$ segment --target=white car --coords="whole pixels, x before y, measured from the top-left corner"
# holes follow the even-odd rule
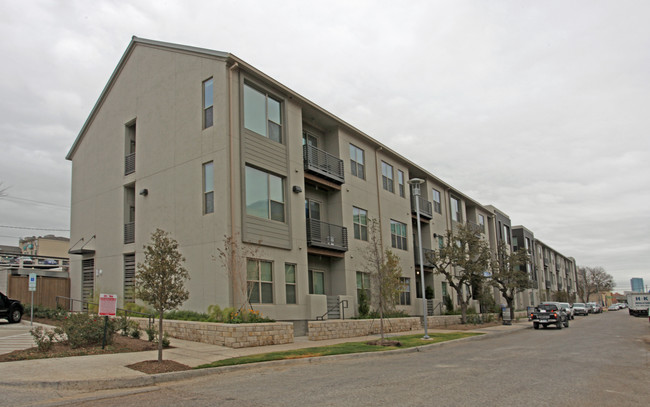
[[[573,307],[568,303],[564,302],[559,302],[560,306],[565,309],[567,314],[567,318],[571,320],[575,319]]]

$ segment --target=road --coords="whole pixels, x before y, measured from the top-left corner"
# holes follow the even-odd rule
[[[650,399],[650,329],[647,318],[633,318],[625,310],[576,318],[567,329],[525,329],[512,334],[475,341],[463,341],[441,347],[431,347],[420,353],[386,354],[334,361],[323,359],[321,363],[259,368],[205,377],[134,391],[117,391],[92,394],[61,393],[39,400],[45,405],[52,403],[81,406],[113,406],[117,405],[158,406],[371,406],[384,405],[419,406],[423,405],[446,406],[494,405],[507,406],[595,406],[606,405],[629,406],[646,405]],[[36,396],[32,393],[24,404],[33,403]]]

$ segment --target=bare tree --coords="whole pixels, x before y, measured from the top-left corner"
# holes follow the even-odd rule
[[[490,264],[491,265],[492,275],[489,284],[499,290],[506,301],[507,305],[510,310],[510,316],[511,320],[515,319],[514,301],[516,294],[522,292],[531,287],[530,279],[524,268],[529,260],[528,254],[525,249],[509,252],[504,241],[500,241],[498,245]]]
[[[461,307],[461,323],[467,323],[467,310],[470,302],[474,297],[478,297],[481,289],[484,278],[483,274],[488,268],[491,256],[488,244],[482,239],[478,230],[468,225],[460,225],[455,232],[449,229],[446,234],[445,244],[440,248],[427,253],[427,260],[433,265],[434,273],[443,275],[450,287],[456,291]]]
[[[185,280],[189,279],[188,271],[182,266],[185,259],[178,250],[178,242],[170,237],[168,233],[160,229],[156,229],[151,236],[152,243],[144,247],[145,263],[139,263],[137,268],[135,293],[136,297],[148,303],[158,312],[159,318],[158,347],[158,362],[162,362],[163,342],[163,315],[165,311],[175,309],[189,298],[189,292],[184,288]]]
[[[238,235],[230,236],[224,235],[223,243],[225,247],[217,249],[219,261],[221,262],[227,273],[231,283],[233,299],[232,303],[234,307],[241,311],[248,307],[252,309],[250,301],[251,291],[248,286],[247,281],[247,267],[248,259],[253,259],[258,257],[259,251],[257,247],[246,246],[241,243]]]
[[[8,187],[2,187],[2,182],[0,182],[0,198],[5,196],[7,195],[6,191],[10,188]]]
[[[578,270],[579,281],[582,277],[584,280],[584,294],[586,298],[585,302],[589,302],[590,295],[599,293],[602,291],[611,291],[615,285],[613,277],[605,271],[603,267],[587,267],[579,267]]]

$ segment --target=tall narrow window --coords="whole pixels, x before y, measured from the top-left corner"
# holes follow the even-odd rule
[[[213,161],[203,164],[203,213],[205,214],[214,213],[214,176]]]
[[[354,234],[354,238],[357,239],[366,241],[368,240],[367,219],[367,211],[353,206],[353,218]]]
[[[244,124],[245,128],[279,143],[282,143],[282,125],[281,102],[262,92],[244,83]]]
[[[382,181],[384,189],[390,192],[394,192],[393,168],[391,165],[386,163],[382,161],[381,165],[382,171]]]
[[[444,248],[444,238],[441,236],[439,236],[437,237],[438,241],[438,248],[440,249]]]
[[[439,191],[435,189],[432,189],[433,207],[434,211],[440,214],[441,214],[441,195]]]
[[[211,78],[203,82],[203,129],[213,126],[213,79]]]
[[[407,250],[406,229],[406,224],[396,221],[392,220],[390,221],[391,233],[391,243],[393,248],[399,248],[397,249]]]
[[[125,131],[125,175],[135,172],[135,164],[136,142],[136,122],[134,121],[126,126]]]
[[[400,197],[405,197],[405,192],[404,177],[404,173],[400,170],[398,170],[398,183],[399,193]]]
[[[351,167],[350,165],[352,175],[365,180],[365,163],[364,150],[361,149],[351,144],[350,145],[350,157]]]
[[[325,295],[324,282],[324,271],[309,270],[309,293],[314,294]]]
[[[286,301],[287,304],[296,304],[296,264],[285,264],[285,279]]]
[[[453,221],[458,222],[462,222],[462,218],[461,207],[460,201],[456,198],[451,196],[450,200],[451,204],[451,217]]]
[[[247,262],[247,286],[251,304],[255,303],[260,304],[273,304],[273,281],[272,264],[270,261],[256,260],[249,259]]]
[[[366,299],[370,302],[370,274],[363,272],[356,272],[357,290],[357,295],[359,300],[362,291],[364,291],[366,295]]]
[[[400,294],[399,298],[400,298],[399,304],[402,305],[411,305],[411,297],[410,282],[410,278],[408,278],[400,277],[400,281],[401,285],[400,290]]]
[[[274,175],[248,166],[246,166],[246,214],[258,217],[283,222],[285,221],[284,188],[284,179]]]
[[[442,282],[442,294],[443,298],[449,295],[448,293],[447,282]]]
[[[480,214],[478,216],[479,226],[482,233],[485,233],[485,219],[484,215]]]
[[[124,254],[124,282],[123,287],[124,291],[123,293],[124,303],[135,303],[135,254]]]

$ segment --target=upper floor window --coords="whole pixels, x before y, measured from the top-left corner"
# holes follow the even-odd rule
[[[367,221],[367,211],[353,206],[353,218],[354,234],[354,238],[357,239],[366,241],[368,240]]]
[[[503,227],[504,240],[506,244],[511,244],[510,227],[504,224]]]
[[[381,165],[382,169],[382,180],[384,189],[390,192],[394,192],[393,168],[391,165],[386,163],[382,161]]]
[[[450,197],[451,207],[451,216],[452,220],[458,222],[462,222],[462,216],[460,200],[454,197]]]
[[[399,248],[397,249],[407,250],[406,229],[406,224],[396,221],[391,219],[390,223],[391,229],[391,244],[393,248]]]
[[[485,219],[484,215],[480,214],[478,216],[478,221],[480,228],[483,233],[485,232]]]
[[[296,264],[291,264],[285,263],[285,282],[286,304],[296,304],[296,274],[295,272],[296,268]]]
[[[247,264],[247,286],[250,303],[265,304],[273,304],[273,281],[272,262],[260,260],[248,259]]]
[[[441,214],[441,195],[439,191],[435,189],[432,189],[433,207],[434,211],[440,214]]]
[[[134,121],[125,126],[125,175],[135,172],[135,163],[136,141],[136,122]]]
[[[246,170],[245,174],[246,180],[246,211],[248,215],[256,216],[262,218],[269,219],[281,222],[285,222],[284,186],[284,182],[283,178],[277,176],[252,167],[246,166]]]
[[[398,185],[399,193],[400,197],[405,197],[405,190],[404,177],[404,173],[400,170],[398,170]]]
[[[351,167],[350,165],[352,175],[356,176],[362,179],[365,179],[365,165],[364,150],[361,149],[351,144],[350,145],[350,157]]]
[[[214,213],[214,175],[213,162],[203,163],[203,214]]]
[[[203,129],[213,126],[213,77],[203,82]]]
[[[438,235],[437,240],[438,238],[438,248],[440,249],[444,248],[444,240],[443,236]]]
[[[244,83],[244,124],[245,128],[279,143],[282,143],[282,125],[281,102],[273,98],[267,94],[259,91]]]

